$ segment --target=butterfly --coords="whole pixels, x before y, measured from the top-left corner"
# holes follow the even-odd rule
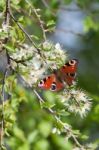
[[[73,59],[69,61],[59,69],[58,70],[54,70],[52,74],[49,75],[43,79],[38,83],[38,87],[45,90],[58,91],[62,90],[66,85],[70,86],[73,85],[74,82],[76,78],[76,73],[78,64],[78,60],[77,59]]]

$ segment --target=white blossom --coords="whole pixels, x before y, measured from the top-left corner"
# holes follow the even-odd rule
[[[54,133],[61,134],[60,130],[56,129],[58,128],[54,128],[52,129],[52,133],[56,134]]]
[[[88,112],[89,110],[90,112],[91,106],[91,100],[84,91],[77,89],[67,89],[69,90],[64,90],[63,94],[58,96],[60,97],[58,98],[62,99],[62,103],[65,105],[69,112],[74,112],[72,113],[78,114],[83,118]]]
[[[35,52],[37,50],[32,46],[30,46],[26,44],[24,44],[18,48],[20,49],[16,48],[14,53],[12,54],[11,55],[12,58],[16,60],[26,60],[27,58],[27,61],[25,61],[26,66],[22,65],[24,64],[19,63],[19,66],[22,76],[27,83],[31,86],[35,84],[36,84],[37,81],[43,77],[46,72],[47,75],[47,71],[50,67],[53,71],[53,69],[56,69],[60,67],[60,63],[62,65],[64,64],[66,59],[67,59],[67,55],[65,53],[62,49],[59,43],[58,42],[55,46],[52,42],[46,41],[42,44],[42,49],[41,53],[45,54],[43,59],[39,54]],[[12,66],[13,68],[17,67],[17,65],[13,60],[12,62]],[[31,59],[28,59],[29,58]]]

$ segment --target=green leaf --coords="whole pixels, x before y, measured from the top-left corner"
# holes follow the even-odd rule
[[[50,26],[55,25],[55,21],[53,20],[51,20],[47,22],[47,26]]]
[[[5,146],[3,144],[1,147],[1,150],[7,150]]]
[[[28,135],[28,140],[30,144],[35,141],[37,140],[38,132],[38,130],[36,130],[32,132]]]
[[[87,32],[91,29],[96,30],[96,31],[99,30],[99,23],[96,23],[91,16],[87,16],[85,20],[84,21],[84,31]]]
[[[61,116],[69,116],[70,114],[70,113],[63,109],[57,112],[57,114]]]
[[[10,45],[7,44],[3,46],[10,52],[14,52],[16,50]]]
[[[52,104],[55,104],[56,93],[49,91],[45,91],[44,94],[44,99],[47,99],[45,100]]]
[[[49,108],[47,109],[52,108],[56,105],[54,104],[52,104],[48,102],[45,102],[41,104],[42,108]]]
[[[31,35],[32,38],[36,40],[39,40],[39,37],[35,35]]]
[[[73,149],[72,145],[70,141],[67,141],[65,140],[66,136],[65,138],[61,136],[57,136],[54,134],[53,133],[52,137],[54,145],[58,145],[56,146],[60,149],[58,150],[73,150]]]
[[[19,17],[18,21],[21,23],[25,22],[24,21],[24,16],[20,16],[22,17]]]
[[[44,137],[48,137],[51,132],[52,126],[52,124],[51,123],[46,121],[42,121],[39,125],[39,127],[38,127],[40,132]]]
[[[86,135],[82,135],[80,136],[82,140],[88,140],[88,136]]]
[[[76,135],[80,135],[80,131],[78,130],[73,130],[73,133]]]
[[[44,139],[40,139],[34,146],[34,150],[48,150],[49,149],[49,145],[48,141]]]
[[[4,10],[5,1],[4,0],[0,0],[0,12],[3,8]]]
[[[25,136],[23,131],[16,126],[15,128],[14,126],[14,135],[19,139],[24,142],[25,140],[26,142]]]

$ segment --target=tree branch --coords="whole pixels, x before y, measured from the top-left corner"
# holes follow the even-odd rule
[[[36,51],[34,52],[36,52],[42,57],[43,57],[41,53],[41,51],[36,45],[33,41],[29,34],[27,33],[21,25],[19,22],[18,24],[18,22],[15,18],[11,12],[10,10],[10,15],[13,20],[17,25],[23,32],[26,36],[36,49]]]
[[[1,148],[4,142],[3,138],[4,136],[4,101],[5,89],[4,91],[5,87],[5,81],[8,69],[8,65],[7,68],[5,70],[2,82],[1,98],[2,108],[2,114],[1,125],[1,129],[0,133],[1,131],[0,136],[0,146]]]
[[[2,25],[4,30],[8,33],[8,36],[4,39],[3,44],[6,44],[8,41],[9,34],[9,30],[10,16],[10,12],[9,14],[10,8],[10,0],[6,0],[6,5],[5,16],[4,21]],[[10,63],[9,55],[6,49],[4,47],[3,50],[5,49],[6,51],[6,55],[8,63],[9,65]]]
[[[52,114],[56,121],[60,123],[63,127],[65,131],[69,132],[72,138],[78,147],[82,149],[83,147],[79,142],[76,137],[73,133],[71,128],[60,120],[60,118],[56,115],[55,111],[52,110],[54,109],[49,108],[45,108],[49,111],[48,112]],[[44,101],[35,89],[33,90],[38,99],[40,104],[44,103]]]
[[[45,30],[43,25],[43,21],[41,20],[40,16],[34,6],[30,4],[31,3],[27,0],[25,0],[27,4],[28,3],[29,4],[32,9],[32,10],[37,18],[41,28],[43,36],[44,41],[46,41],[46,37]]]
[[[6,5],[5,16],[4,23],[6,26],[8,28],[10,20],[10,16],[9,12],[10,8],[10,0],[6,0]]]
[[[3,77],[2,83],[1,96],[2,110],[2,114],[1,125],[0,129],[1,127],[0,131],[1,129],[0,134],[0,147],[2,148],[4,141],[3,139],[4,135],[4,97],[5,93],[4,89],[5,83],[5,79],[7,74],[8,66],[10,62],[8,53],[6,49],[4,47],[3,50],[5,49],[6,50],[7,64]],[[5,16],[4,21],[2,25],[5,31],[9,34],[9,28],[10,16],[9,12],[10,8],[10,0],[6,0],[6,5]],[[6,44],[8,40],[8,36],[4,39],[3,44]]]

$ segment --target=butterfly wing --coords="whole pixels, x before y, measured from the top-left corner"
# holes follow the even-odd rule
[[[76,73],[78,64],[78,60],[74,59],[71,60],[64,65],[64,66],[60,68],[60,71],[62,75],[63,80],[70,86],[71,85],[72,85],[76,78]]]
[[[58,91],[62,89],[64,85],[63,84],[62,82],[58,80],[56,74],[52,74],[48,76],[39,82],[38,87],[42,88],[41,89],[54,91]]]
[[[46,77],[39,82],[38,87],[42,88],[40,89],[55,91],[59,91],[64,88],[64,80],[69,86],[72,85],[75,80],[77,68],[78,62],[76,59],[73,59],[71,60],[64,65],[64,66],[57,70],[52,74]]]

